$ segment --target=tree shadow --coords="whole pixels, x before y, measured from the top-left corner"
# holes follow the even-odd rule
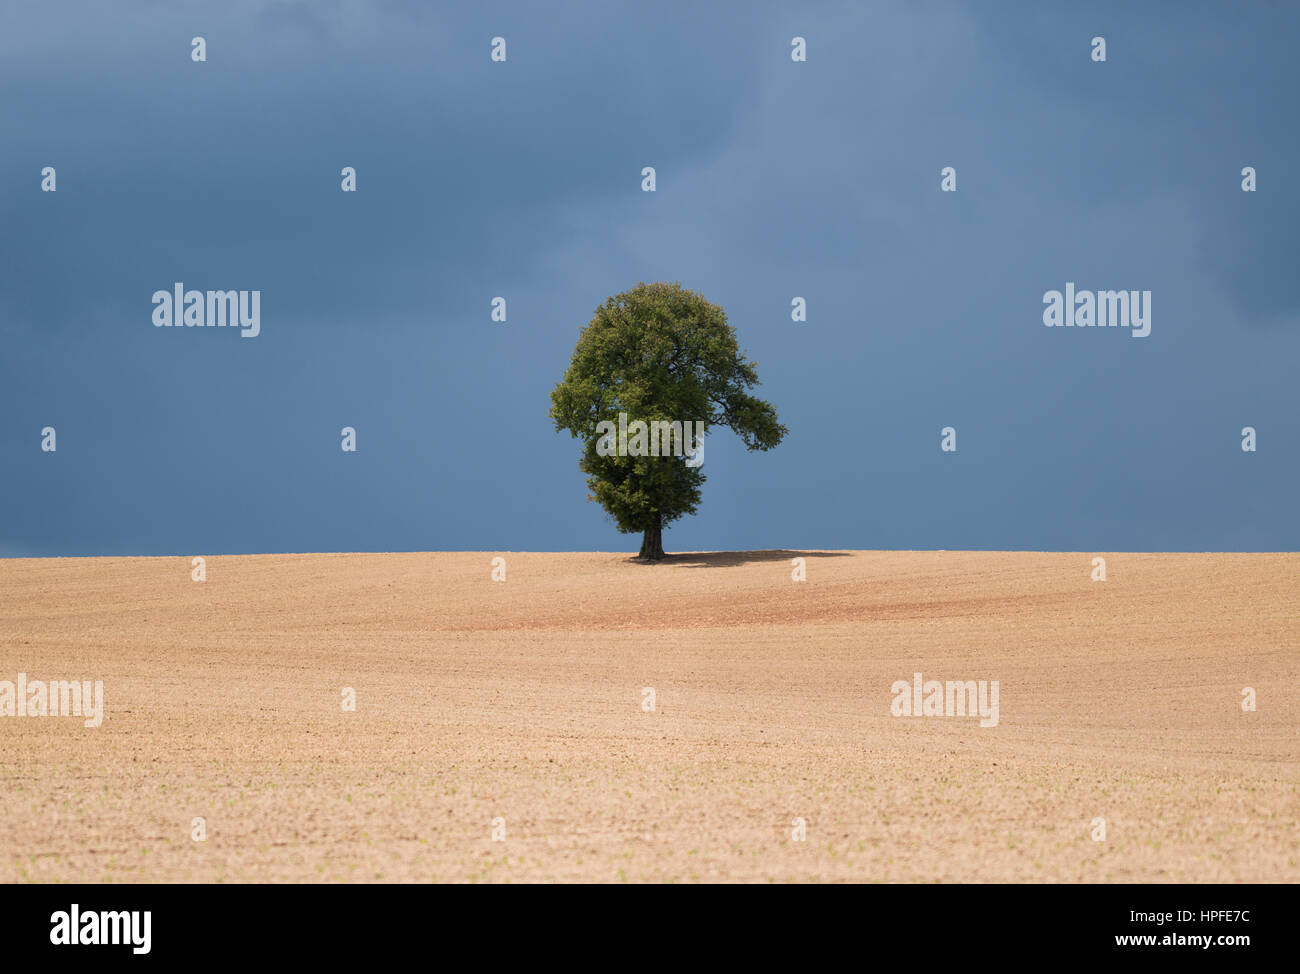
[[[805,551],[778,549],[772,550],[669,553],[661,561],[647,562],[634,556],[627,559],[628,563],[651,565],[664,565],[693,568],[732,567],[752,563],[789,561],[795,557],[816,558],[850,557],[850,552],[822,551]]]

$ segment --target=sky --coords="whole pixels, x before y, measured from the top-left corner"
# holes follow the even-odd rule
[[[1300,6],[1288,4],[1087,4],[864,3],[472,4],[273,2],[50,3],[5,6],[0,39],[0,556],[175,555],[310,551],[637,550],[586,493],[578,444],[548,419],[549,397],[596,306],[641,281],[679,281],[723,307],[789,434],[774,451],[750,453],[725,429],[707,438],[701,509],[665,531],[666,549],[1014,549],[1096,551],[1296,550],[1300,542],[1300,358],[1298,125]],[[261,290],[261,332],[154,327],[152,295],[179,282],[188,288]],[[1151,332],[1043,326],[1044,294],[1075,287],[1151,291]],[[491,321],[493,297],[507,298],[507,321]],[[341,191],[343,166],[356,169],[356,193]],[[356,429],[356,452],[341,450],[342,427]],[[793,297],[806,299],[807,321],[791,321]],[[791,59],[793,37],[806,38],[806,62]],[[942,168],[956,170],[956,192],[941,190]],[[492,38],[506,39],[506,61],[491,60]],[[656,168],[656,191],[642,192],[644,166]],[[956,451],[941,450],[942,428],[956,430]],[[42,191],[43,168],[55,167],[56,191]],[[1241,190],[1245,166],[1256,169],[1256,191]],[[206,61],[192,60],[193,37],[205,38]],[[1106,61],[1094,61],[1092,38],[1105,37]],[[1242,450],[1244,427],[1256,429],[1256,450]]]

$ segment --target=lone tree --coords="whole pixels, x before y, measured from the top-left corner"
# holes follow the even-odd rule
[[[621,412],[628,422],[680,423],[688,430],[726,426],[738,435],[749,450],[769,450],[787,434],[773,406],[745,391],[758,383],[756,364],[745,357],[722,308],[676,283],[639,284],[631,290],[607,299],[582,331],[565,376],[552,393],[550,415],[557,427],[584,441],[584,451],[579,466],[587,476],[589,499],[599,501],[623,533],[644,532],[639,558],[654,562],[665,557],[661,537],[665,525],[697,510],[705,477],[698,467],[675,455],[633,455],[638,449],[612,449],[610,429],[618,427]]]

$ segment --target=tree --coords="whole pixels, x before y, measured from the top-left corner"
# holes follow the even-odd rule
[[[612,450],[608,424],[617,427],[622,412],[626,423],[682,423],[688,430],[724,426],[736,433],[749,450],[769,450],[787,434],[772,405],[746,393],[758,383],[756,363],[746,359],[722,308],[677,283],[638,284],[634,289],[607,299],[580,334],[567,372],[551,394],[550,415],[556,426],[584,442],[579,468],[586,474],[590,500],[599,501],[623,533],[644,533],[639,558],[652,562],[664,558],[662,528],[683,515],[696,513],[706,476],[677,455],[636,455],[636,442],[626,451]]]

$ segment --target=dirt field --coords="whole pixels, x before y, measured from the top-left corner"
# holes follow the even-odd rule
[[[207,558],[205,583],[192,582],[189,558],[0,560],[0,680],[103,680],[106,716],[96,729],[76,717],[0,717],[0,881],[1228,881],[1300,882],[1300,555],[1105,554],[1108,581],[1091,581],[1093,553],[759,552],[678,556],[656,567],[633,564],[625,554],[505,553],[507,580],[491,580],[493,553],[323,554]],[[892,684],[923,679],[999,681],[998,726],[961,716],[892,717]],[[793,556],[806,557],[806,582],[791,581]],[[1243,687],[1257,691],[1257,711],[1243,712]],[[356,711],[342,709],[343,687],[355,688]],[[654,687],[654,711],[643,710],[643,688]],[[190,837],[201,816],[207,840]]]

